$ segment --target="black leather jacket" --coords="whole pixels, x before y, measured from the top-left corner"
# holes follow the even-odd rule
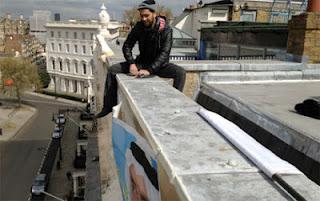
[[[151,73],[155,73],[163,66],[169,63],[169,57],[172,45],[172,30],[167,21],[165,21],[165,25],[164,29],[160,30],[160,17],[156,17],[156,25],[152,28],[146,28],[142,22],[138,22],[131,31],[128,36],[122,48],[125,59],[130,64],[134,63],[143,68],[148,70]],[[132,50],[137,41],[138,42],[140,55],[135,59],[132,54]],[[166,19],[162,17],[161,18]]]

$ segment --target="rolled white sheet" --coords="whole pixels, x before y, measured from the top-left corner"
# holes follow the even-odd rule
[[[272,152],[263,146],[236,125],[230,121],[215,113],[202,108],[198,113],[205,119],[218,131],[244,154],[260,169],[270,178],[275,174],[303,174],[298,169],[286,161],[283,160],[276,155]]]

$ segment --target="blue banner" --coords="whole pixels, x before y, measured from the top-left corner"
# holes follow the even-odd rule
[[[112,123],[112,137],[114,156],[118,172],[120,186],[122,193],[123,201],[161,201],[160,197],[158,180],[157,161],[154,153],[148,144],[134,129],[118,119],[113,118]]]

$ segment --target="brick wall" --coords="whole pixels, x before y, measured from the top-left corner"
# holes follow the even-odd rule
[[[287,4],[287,2],[282,3],[280,2],[276,2],[273,6],[273,2],[259,2],[237,1],[236,5],[245,5],[237,11],[233,9],[232,17],[232,21],[240,21],[240,18],[242,10],[245,11],[256,11],[256,22],[269,22],[270,20],[271,14],[271,10],[275,11],[279,11],[283,12],[284,11],[288,11],[289,7],[291,10],[292,14],[294,14],[301,11],[302,8],[300,4]],[[278,23],[286,23],[286,20],[282,17],[284,16],[273,17],[273,22]]]
[[[288,45],[287,51],[292,54],[302,56],[309,56],[309,63],[320,63],[320,13],[305,13],[292,18],[289,23]]]

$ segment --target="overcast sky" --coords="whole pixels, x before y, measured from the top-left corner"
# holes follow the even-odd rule
[[[97,19],[102,3],[105,3],[109,13],[112,18],[116,18],[118,20],[122,20],[122,14],[124,10],[135,6],[142,2],[142,0],[0,0],[0,17],[9,12],[12,16],[17,16],[22,15],[26,18],[32,15],[32,10],[40,9],[43,10],[49,10],[53,13],[60,13],[62,19],[76,18],[87,19]],[[175,16],[179,15],[185,7],[191,4],[194,4],[198,2],[198,0],[156,0],[156,2],[167,7],[171,8]],[[213,1],[207,0],[203,0],[204,3]]]

